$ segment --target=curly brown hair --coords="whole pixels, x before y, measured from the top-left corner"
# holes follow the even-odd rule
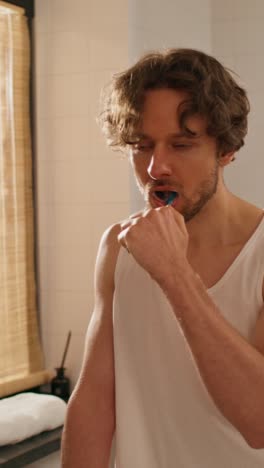
[[[134,65],[124,72],[114,75],[111,83],[105,93],[102,112],[99,119],[102,129],[106,136],[108,145],[121,149],[134,142],[140,124],[145,91],[152,89],[167,88],[187,91],[189,98],[180,105],[179,114],[180,129],[190,134],[186,121],[192,114],[198,114],[206,118],[207,124],[207,134],[216,138],[218,150],[222,155],[232,151],[238,151],[244,144],[244,139],[247,132],[247,118],[250,108],[249,102],[245,90],[236,83],[229,70],[213,57],[197,50],[191,49],[170,49],[163,52],[153,52],[144,56]]]

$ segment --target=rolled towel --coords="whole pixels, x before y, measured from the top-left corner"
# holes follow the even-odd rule
[[[44,394],[39,394],[29,392],[25,393],[21,393],[17,395],[0,400],[0,446],[10,444],[14,444],[32,436],[40,433],[44,431],[51,430],[63,425],[65,420],[67,406],[65,402],[57,396]]]

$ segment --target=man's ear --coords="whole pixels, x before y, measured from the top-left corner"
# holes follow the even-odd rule
[[[223,167],[228,165],[229,164],[233,161],[235,160],[235,151],[224,154],[220,154],[219,159],[219,165]]]

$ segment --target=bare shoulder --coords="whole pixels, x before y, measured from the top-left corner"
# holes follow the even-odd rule
[[[242,199],[235,197],[234,209],[232,213],[231,211],[233,226],[231,222],[231,226],[233,227],[232,235],[233,233],[233,242],[243,245],[249,240],[256,230],[260,224],[263,218],[264,214],[264,210]]]
[[[98,251],[95,268],[95,296],[96,304],[102,300],[110,302],[113,296],[114,288],[114,279],[117,260],[120,248],[123,248],[118,240],[118,236],[124,226],[128,223],[131,218],[137,217],[143,212],[139,212],[130,216],[126,219],[114,224],[107,229],[102,236]]]
[[[91,379],[91,375],[100,381],[102,375],[108,375],[111,381],[113,378],[113,324],[112,316],[114,285],[114,276],[116,263],[120,247],[118,240],[118,235],[121,229],[120,224],[115,224],[107,229],[104,233],[101,239],[96,260],[95,275],[95,300],[94,309],[89,324],[86,335],[84,357],[80,376],[78,382],[77,388],[78,392],[86,389],[87,382]]]
[[[116,265],[117,260],[120,248],[120,244],[118,241],[118,235],[121,230],[121,223],[116,223],[108,228],[104,233],[101,239],[99,247],[96,261],[95,272],[95,288],[96,294],[99,294],[99,296],[104,293],[107,289],[113,291],[114,287],[114,276]]]
[[[255,230],[255,229],[261,221],[264,215],[264,211],[263,209],[244,200],[240,199],[237,200],[239,200],[238,207],[238,212],[240,216],[241,225],[250,230]]]

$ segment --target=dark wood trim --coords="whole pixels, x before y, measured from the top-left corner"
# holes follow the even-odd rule
[[[54,452],[60,450],[62,427],[50,431],[46,431],[13,445],[8,445],[0,447],[0,466],[4,468],[21,468]]]
[[[3,0],[7,3],[8,3],[25,8],[27,17],[32,18],[34,17],[34,0]]]

